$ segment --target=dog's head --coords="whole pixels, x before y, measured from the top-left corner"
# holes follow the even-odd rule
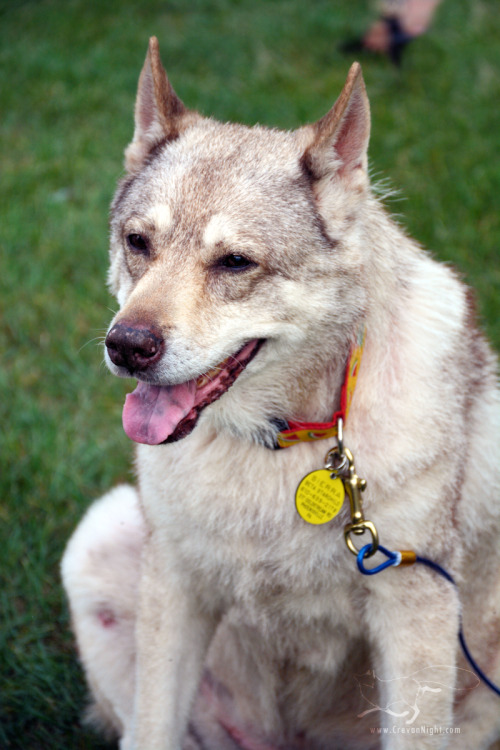
[[[366,171],[366,152],[369,134],[369,107],[359,65],[353,64],[343,91],[332,110],[317,123],[289,132],[217,122],[186,109],[173,90],[161,65],[157,40],[152,37],[137,91],[134,138],[126,152],[126,176],[120,183],[112,206],[110,285],[122,308],[112,321],[106,340],[106,363],[115,374],[140,380],[137,390],[127,398],[123,422],[128,435],[139,442],[156,443],[176,440],[190,433],[204,407],[219,426],[271,443],[277,419],[322,416],[306,413],[308,409],[329,411],[333,405],[314,406],[314,384],[326,369],[342,362],[364,303],[361,275],[363,244],[358,216],[370,190]]]

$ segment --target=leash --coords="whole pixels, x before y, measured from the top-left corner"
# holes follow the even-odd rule
[[[437,563],[410,550],[392,551],[381,546],[376,526],[364,517],[362,499],[362,493],[366,488],[366,481],[357,475],[352,453],[344,446],[343,435],[343,420],[340,416],[337,425],[337,433],[338,445],[329,451],[325,458],[324,469],[314,471],[305,476],[298,485],[296,493],[296,507],[299,514],[306,522],[316,525],[326,523],[334,518],[341,509],[346,493],[349,499],[351,520],[344,528],[344,536],[348,549],[356,556],[358,569],[364,575],[375,575],[391,567],[409,566],[415,564],[423,564],[443,577],[454,586],[458,594],[458,586],[448,571]],[[458,636],[461,647],[467,660],[480,679],[495,693],[500,697],[500,688],[489,679],[471,655],[463,634],[462,615],[460,610]],[[367,530],[371,536],[371,542],[359,549],[354,545],[353,537],[364,534]],[[366,567],[365,561],[379,551],[388,559],[373,567]]]
[[[458,587],[454,579],[447,570],[435,562],[410,551],[391,551],[379,544],[378,551],[384,554],[388,559],[373,568],[367,568],[364,563],[364,559],[374,554],[371,550],[372,544],[367,544],[358,551],[357,556],[357,565],[360,572],[364,575],[375,575],[391,567],[397,567],[401,565],[410,565],[418,563],[425,565],[443,577],[453,585],[458,593]],[[462,614],[460,610],[459,619],[459,626],[458,635],[460,644],[467,660],[479,678],[495,693],[500,697],[500,688],[491,681],[477,663],[473,657],[467,645],[463,631],[462,620]]]

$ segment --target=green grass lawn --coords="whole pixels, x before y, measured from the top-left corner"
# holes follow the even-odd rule
[[[339,54],[338,43],[364,29],[373,9],[363,0],[192,0],[0,0],[1,132],[0,403],[1,506],[0,511],[1,621],[0,748],[32,750],[105,747],[78,723],[86,693],[74,649],[57,569],[65,542],[90,501],[115,482],[130,479],[131,446],[121,429],[123,395],[131,385],[112,377],[103,366],[100,343],[115,304],[105,289],[108,205],[122,168],[122,152],[132,133],[132,114],[137,79],[151,33],[159,37],[163,58],[175,88],[189,106],[220,118],[291,128],[324,115],[341,90],[351,60]],[[497,349],[500,344],[498,243],[500,239],[499,194],[500,17],[497,0],[448,0],[441,6],[432,32],[409,48],[400,71],[383,58],[361,57],[374,118],[370,165],[377,178],[388,178],[404,199],[390,204],[412,234],[440,258],[456,265],[477,291],[484,326]]]

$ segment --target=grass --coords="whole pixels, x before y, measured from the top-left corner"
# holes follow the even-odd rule
[[[264,123],[290,128],[319,117],[329,108],[342,87],[350,61],[337,52],[338,42],[361,31],[371,18],[368,4],[361,0],[347,2],[283,0],[127,0],[16,0],[0,0],[2,87],[0,93],[2,154],[1,183],[0,352],[1,560],[1,662],[0,748],[98,749],[105,746],[78,725],[86,691],[75,655],[57,569],[65,542],[90,500],[119,480],[130,480],[131,447],[121,428],[120,411],[128,385],[111,377],[103,368],[99,343],[115,305],[104,286],[107,260],[107,209],[122,163],[122,151],[131,136],[134,90],[150,33],[159,37],[166,66],[179,95],[191,106],[220,118]],[[450,0],[441,6],[432,32],[410,47],[400,72],[383,59],[362,58],[373,114],[372,169],[380,177],[388,177],[406,198],[391,208],[402,215],[409,231],[440,258],[456,265],[477,290],[484,327],[497,348],[500,344],[500,270],[498,266],[500,172],[494,155],[498,152],[500,74],[500,20],[496,0]]]

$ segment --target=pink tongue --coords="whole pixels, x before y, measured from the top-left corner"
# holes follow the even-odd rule
[[[153,386],[139,381],[135,390],[126,396],[123,412],[123,428],[129,438],[139,443],[154,445],[160,444],[172,434],[179,423],[191,410],[194,405],[196,389],[196,380],[192,380],[183,384],[172,386]]]

